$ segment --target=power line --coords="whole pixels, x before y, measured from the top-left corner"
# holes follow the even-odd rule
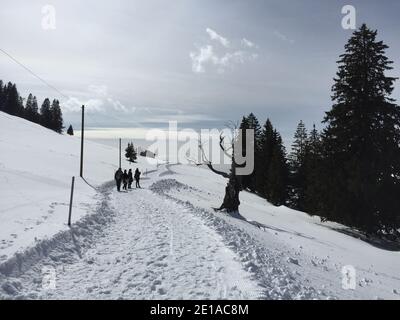
[[[3,49],[1,47],[0,49],[1,52],[28,72],[47,86],[61,95],[68,100],[72,98],[68,96],[67,96],[54,86],[49,83],[38,75],[28,67],[21,62],[19,61],[10,54]],[[99,122],[89,115],[90,120],[96,124],[97,126],[102,127],[103,125]],[[107,117],[110,117],[120,122],[123,121],[123,120],[111,114],[107,114]]]
[[[0,48],[1,53],[2,52],[12,60],[27,71],[32,75],[35,77],[50,88],[62,95],[64,97],[68,99],[70,99],[70,98],[55,87],[54,86],[50,84],[26,66],[4,50]]]

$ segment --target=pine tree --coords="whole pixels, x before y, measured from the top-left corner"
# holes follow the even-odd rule
[[[340,222],[373,233],[383,231],[392,232],[400,227],[400,128],[400,109],[390,97],[396,78],[386,76],[385,72],[391,70],[392,62],[385,55],[386,45],[376,39],[377,31],[370,30],[365,24],[356,31],[345,46],[345,51],[338,62],[339,68],[333,89],[333,109],[327,113],[324,121],[328,125],[323,133],[322,155],[323,167],[320,179],[318,197],[320,201],[316,212],[324,218]]]
[[[67,130],[67,134],[73,136],[74,135],[74,131],[72,125],[70,125]]]
[[[265,195],[269,202],[273,204],[278,206],[286,204],[287,197],[288,195],[287,191],[288,169],[286,159],[286,154],[280,134],[274,129],[273,138],[273,145],[272,154],[270,162],[267,173],[266,185],[265,190]]]
[[[24,115],[26,119],[33,122],[37,122],[38,120],[38,107],[36,99],[32,94],[29,94],[29,95],[27,99],[25,107],[25,111]]]
[[[242,176],[241,179],[242,189],[248,189],[252,192],[256,192],[257,178],[257,173],[259,165],[259,160],[258,156],[260,151],[261,127],[258,120],[254,114],[250,113],[248,117],[243,117],[240,127],[242,131],[241,142],[242,140],[242,152],[243,156],[247,156],[246,153],[246,149],[251,150],[253,153],[255,163],[254,164],[254,171],[250,175],[246,176]],[[251,146],[246,146],[246,130],[254,130],[254,144]]]
[[[54,99],[51,106],[50,111],[51,116],[50,129],[51,129],[58,133],[62,133],[63,127],[64,129],[63,122],[63,118],[61,108],[58,100]]]
[[[43,103],[40,109],[40,121],[41,125],[47,128],[51,128],[52,117],[51,112],[51,107],[50,100],[47,98],[46,98]]]
[[[32,106],[32,110],[33,120],[31,120],[35,122],[36,123],[40,123],[40,117],[38,105],[36,96],[34,96],[33,99]]]
[[[288,169],[286,159],[286,154],[280,134],[274,129],[269,119],[265,123],[260,140],[260,152],[259,150],[260,164],[259,171],[257,171],[258,180],[257,188],[257,192],[262,196],[275,205],[284,205],[287,199],[287,185]]]
[[[324,174],[321,171],[321,140],[320,135],[316,128],[314,123],[313,129],[310,133],[308,139],[307,139],[305,155],[303,164],[304,180],[304,200],[302,204],[302,210],[312,215],[317,209],[319,200],[318,196],[319,184],[320,176]]]
[[[272,159],[274,144],[274,129],[270,120],[268,118],[264,125],[263,129],[261,133],[260,144],[260,149],[259,153],[257,157],[259,161],[257,168],[257,179],[256,190],[258,194],[265,197],[266,186],[266,182],[268,178],[269,167]]]
[[[2,80],[0,80],[0,111],[3,111],[4,110],[5,100],[6,99],[5,88]]]
[[[301,120],[297,127],[294,137],[294,141],[292,145],[292,150],[289,157],[290,161],[290,203],[293,208],[300,210],[305,210],[304,200],[305,201],[305,178],[306,173],[305,162],[307,142],[308,137],[306,128],[304,123]]]
[[[125,150],[125,156],[130,163],[134,163],[136,161],[137,157],[137,153],[132,142],[130,143],[128,143],[128,145],[126,149]]]
[[[5,90],[5,100],[4,104],[3,111],[9,114],[17,116],[22,116],[23,114],[23,106],[21,103],[21,101],[16,85],[9,82],[6,89]]]

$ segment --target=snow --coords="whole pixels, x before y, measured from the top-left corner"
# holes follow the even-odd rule
[[[321,223],[319,219],[284,207],[275,207],[256,195],[245,192],[241,193],[240,216],[234,217],[210,209],[219,206],[223,198],[226,180],[205,168],[186,165],[158,164],[158,160],[139,158],[137,166],[148,173],[141,182],[143,188],[121,193],[116,192],[112,178],[118,162],[118,150],[95,143],[85,142],[85,175],[90,186],[77,177],[73,211],[73,226],[66,226],[71,177],[79,173],[80,138],[56,134],[39,126],[0,112],[0,298],[20,299],[400,299],[400,252],[383,249],[348,234],[351,230],[334,223]],[[355,288],[350,290],[343,289],[343,267],[356,272]],[[49,279],[54,281],[54,286],[47,283]]]
[[[64,135],[60,135],[28,121],[0,112],[0,220],[0,264],[13,256],[16,252],[23,251],[41,240],[52,236],[63,230],[67,230],[68,209],[72,176],[79,176],[80,138]],[[112,179],[118,162],[118,151],[113,148],[90,142],[85,142],[84,175],[89,185],[81,179],[76,179],[72,220],[77,222],[97,201],[98,193],[90,185],[95,186]],[[147,162],[139,168],[143,171],[153,169],[157,166]]]

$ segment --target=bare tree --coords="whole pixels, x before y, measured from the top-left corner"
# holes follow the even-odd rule
[[[200,161],[198,162],[188,160],[197,165],[205,165],[214,173],[228,179],[227,185],[225,189],[225,195],[222,203],[220,207],[215,209],[218,211],[226,210],[230,214],[238,213],[240,204],[239,195],[241,188],[241,181],[240,176],[237,175],[237,170],[241,165],[237,163],[235,149],[242,150],[238,147],[241,142],[241,135],[237,132],[238,124],[231,123],[227,126],[232,132],[232,136],[228,142],[226,137],[221,133],[219,140],[219,146],[224,155],[231,159],[230,170],[227,172],[216,169],[215,165],[208,159],[205,152],[203,143],[200,136],[198,145],[200,153]]]

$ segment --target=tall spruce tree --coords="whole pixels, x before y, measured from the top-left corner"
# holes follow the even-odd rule
[[[51,128],[52,117],[51,112],[51,104],[49,99],[47,97],[43,102],[41,107],[40,110],[40,121],[41,125],[47,128]]]
[[[257,179],[257,192],[262,196],[275,205],[281,205],[285,203],[287,198],[287,182],[288,170],[286,160],[286,155],[280,134],[274,129],[270,120],[268,119],[265,124],[262,131],[260,141],[260,149],[259,153],[260,161],[260,166],[256,173],[259,179]]]
[[[33,122],[37,122],[38,120],[38,107],[36,99],[32,94],[29,94],[29,95],[26,102],[24,115],[26,119]]]
[[[242,151],[243,156],[247,156],[246,153],[246,149],[253,153],[255,163],[254,164],[254,171],[250,175],[241,177],[241,184],[243,189],[248,189],[253,192],[257,191],[256,190],[257,180],[257,173],[260,160],[258,156],[260,151],[261,140],[261,127],[257,118],[253,113],[250,113],[248,117],[243,117],[240,127],[242,131],[241,139]],[[254,130],[254,144],[250,146],[246,146],[246,130]]]
[[[278,206],[286,204],[287,197],[288,195],[287,191],[288,177],[288,168],[286,160],[286,152],[280,134],[274,129],[273,140],[273,147],[272,152],[271,161],[268,168],[267,175],[265,191],[265,195],[268,200],[273,204]]]
[[[50,129],[51,129],[58,133],[62,133],[64,127],[63,124],[63,118],[61,108],[58,100],[54,99],[51,106],[50,111],[51,116]]]
[[[308,213],[313,214],[318,206],[319,199],[318,198],[319,183],[320,177],[323,173],[320,172],[321,168],[321,140],[320,135],[314,123],[312,130],[309,135],[307,140],[306,147],[305,155],[303,163],[304,181],[304,194],[303,192],[304,197],[302,205],[302,210]]]
[[[292,145],[292,149],[289,157],[290,173],[289,182],[290,190],[289,194],[290,198],[290,205],[294,208],[300,210],[305,210],[304,200],[305,202],[305,186],[306,172],[305,163],[307,144],[308,137],[306,128],[304,122],[301,120],[297,127],[294,137],[294,141]]]
[[[271,122],[268,118],[262,129],[260,143],[261,145],[258,157],[260,158],[259,166],[257,168],[257,176],[258,176],[256,188],[257,193],[265,197],[265,193],[267,177],[269,166],[271,162],[273,151],[273,142],[274,130]]]
[[[23,114],[23,105],[18,92],[16,85],[9,82],[6,87],[5,90],[5,100],[4,104],[3,111],[16,116],[22,116]]]
[[[320,200],[317,211],[322,217],[356,227],[371,233],[377,233],[383,230],[391,232],[400,228],[400,130],[400,109],[390,97],[396,78],[387,76],[386,72],[392,69],[392,62],[384,55],[388,46],[377,40],[377,31],[370,30],[365,24],[356,31],[345,46],[345,51],[338,62],[339,68],[333,89],[333,109],[327,113],[324,121],[327,125],[323,135],[322,155],[323,159],[318,196]]]

